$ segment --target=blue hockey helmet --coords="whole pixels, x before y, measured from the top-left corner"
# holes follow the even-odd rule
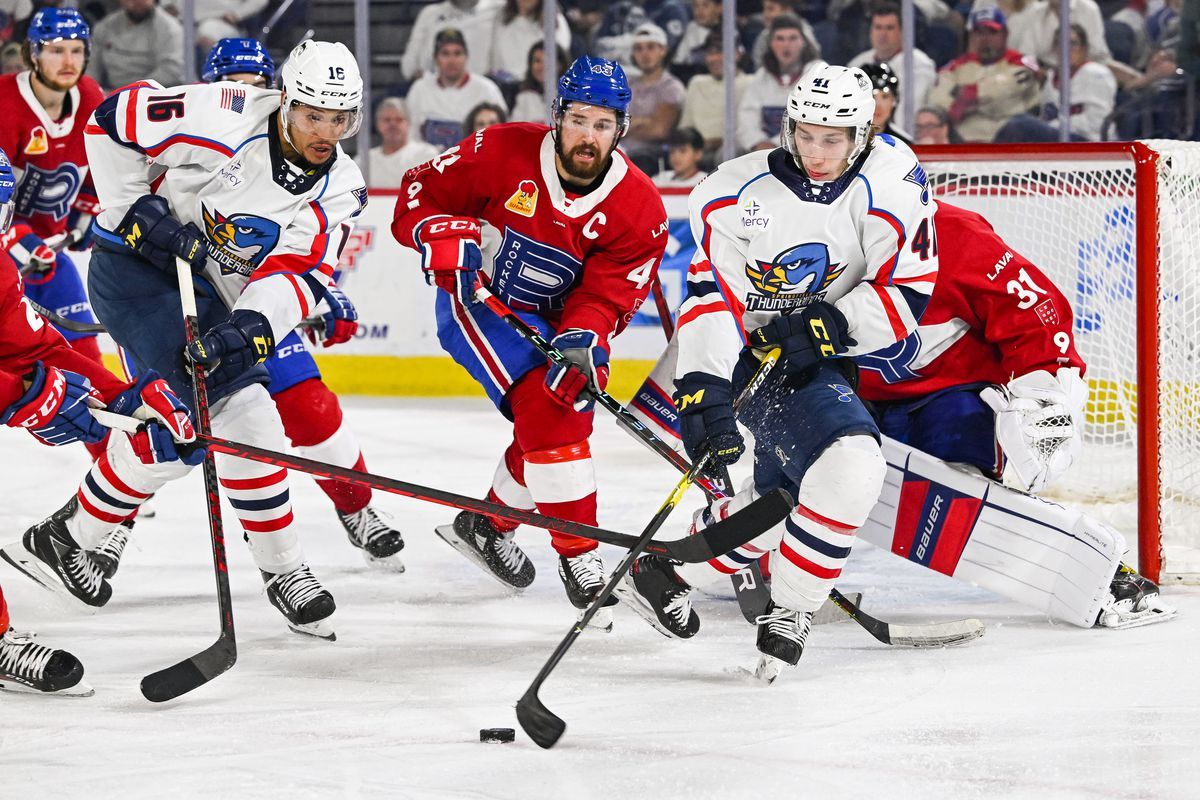
[[[7,156],[0,148],[0,233],[6,232],[9,228],[13,219],[15,210],[15,203],[14,199],[16,182],[15,176]]]
[[[552,111],[556,119],[564,113],[569,102],[578,102],[613,109],[617,114],[621,136],[626,132],[629,122],[627,111],[632,95],[624,70],[618,62],[607,59],[582,55],[561,76],[558,83],[558,95],[553,105]]]
[[[224,38],[217,42],[209,53],[204,63],[201,76],[204,81],[209,83],[223,79],[231,74],[248,73],[260,75],[266,80],[268,86],[273,85],[275,78],[275,63],[261,42],[252,38]]]
[[[85,46],[85,54],[90,55],[90,28],[83,16],[74,8],[46,7],[37,11],[32,18],[26,36],[31,55],[38,56],[41,48],[44,44],[56,41],[75,39],[83,42]]]

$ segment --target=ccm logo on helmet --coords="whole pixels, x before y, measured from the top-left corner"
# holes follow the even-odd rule
[[[805,100],[802,105],[806,107],[811,107],[821,109],[830,109],[832,104],[820,103],[811,100]]]
[[[324,90],[319,93],[323,96],[334,97],[346,97],[350,96],[350,92],[324,91]]]

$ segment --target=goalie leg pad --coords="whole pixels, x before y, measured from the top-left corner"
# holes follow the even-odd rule
[[[678,452],[683,453],[679,415],[672,398],[678,349],[677,337],[673,337],[649,374],[635,394],[628,407],[629,411],[652,431]]]
[[[1052,502],[1006,488],[979,475],[959,470],[918,450],[885,437],[882,451],[889,467],[882,495],[859,534],[863,539],[928,568],[981,587],[1069,623],[1091,628],[1108,597],[1110,585],[1126,547],[1125,538],[1111,527]]]

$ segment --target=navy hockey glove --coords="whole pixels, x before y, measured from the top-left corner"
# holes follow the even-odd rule
[[[745,449],[744,439],[737,426],[732,404],[732,386],[729,380],[699,372],[692,372],[676,382],[675,403],[679,411],[681,435],[688,457],[694,462],[703,454],[711,450],[712,454],[710,465],[731,465],[739,460]]]
[[[325,348],[350,341],[358,330],[358,314],[354,305],[338,286],[325,286],[323,295],[331,309],[318,318],[317,324],[306,331],[312,344],[322,341]]]
[[[151,369],[113,399],[108,409],[114,413],[146,420],[130,438],[133,451],[143,463],[150,464],[179,460],[191,467],[203,461],[206,451],[202,448],[176,448],[177,443],[182,444],[195,442],[196,434],[187,408],[158,374]]]
[[[260,312],[249,309],[235,309],[228,320],[217,325],[187,346],[185,353],[190,362],[200,364],[209,369],[208,384],[212,391],[226,385],[253,367],[271,357],[275,351],[275,342],[269,320]]]
[[[115,231],[125,244],[154,266],[174,274],[176,257],[181,258],[189,263],[194,272],[202,271],[206,262],[206,242],[203,234],[193,223],[183,224],[172,216],[165,198],[150,193],[141,197],[131,206]]]
[[[102,441],[109,430],[94,419],[91,408],[103,408],[103,399],[83,375],[45,365],[40,360],[24,378],[30,385],[23,395],[0,414],[0,423],[14,427],[23,427],[44,444],[54,446],[80,441],[91,443]]]
[[[474,302],[474,293],[482,263],[480,244],[481,229],[478,220],[467,217],[445,217],[432,219],[420,228],[419,236],[422,252],[422,267],[428,283],[459,297],[464,306]]]
[[[603,391],[607,384],[609,373],[609,355],[598,334],[590,330],[578,329],[568,329],[553,338],[551,344],[565,356],[571,365],[551,364],[545,380],[546,389],[554,400],[579,412],[590,412],[594,405],[593,389]]]
[[[796,373],[809,369],[823,359],[836,357],[846,352],[849,347],[858,344],[848,333],[848,323],[841,311],[830,303],[818,302],[787,315],[779,316],[767,324],[750,332],[749,339],[751,346],[760,349],[769,349],[777,346],[782,349],[787,372]]]

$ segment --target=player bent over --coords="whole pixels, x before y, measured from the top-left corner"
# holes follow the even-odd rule
[[[145,420],[139,432],[130,437],[120,432],[111,439],[127,444],[137,457],[151,463],[176,459],[175,442],[193,442],[195,434],[185,408],[163,381],[150,371],[134,384],[123,383],[99,364],[73,349],[32,307],[23,294],[23,282],[15,264],[5,257],[0,264],[0,424],[24,428],[44,444],[98,443],[110,432],[91,415],[91,409],[104,407]],[[74,695],[90,694],[92,689],[82,682],[84,668],[72,654],[37,644],[30,636],[12,631],[6,603],[0,590],[0,689]],[[42,523],[26,534],[22,543],[7,547],[0,557],[42,585],[83,582],[102,588],[103,579],[88,553],[68,533]],[[14,175],[5,155],[0,150],[0,233],[8,229],[13,213]],[[204,457],[202,450],[189,454],[192,459]]]
[[[157,369],[180,395],[190,397],[175,266],[177,257],[191,263],[202,337],[188,348],[187,358],[207,365],[214,435],[279,450],[288,446],[279,415],[264,388],[268,373],[260,364],[275,351],[275,331],[290,331],[315,309],[326,309],[340,226],[364,207],[367,194],[357,167],[342,155],[338,141],[358,130],[363,86],[354,60],[344,45],[307,41],[296,47],[283,68],[283,92],[218,83],[166,88],[140,83],[112,95],[99,107],[87,129],[87,146],[103,211],[97,221],[88,287],[94,307],[107,329],[132,358],[137,370]],[[291,507],[287,470],[224,456],[218,460],[219,479],[238,516],[272,602],[295,631],[333,639],[327,620],[336,605],[304,560]],[[111,451],[85,478],[78,505],[58,512],[58,523],[83,540],[97,539],[134,513],[147,496],[188,470],[176,463],[146,467]]]
[[[734,464],[745,449],[731,403],[751,375],[762,350],[781,347],[785,359],[740,418],[755,436],[754,491],[716,503],[697,516],[697,527],[728,514],[761,493],[785,486],[796,499],[796,508],[782,524],[749,544],[758,552],[773,553],[772,603],[758,621],[759,675],[769,680],[801,657],[811,622],[846,562],[856,533],[879,496],[885,471],[876,425],[852,386],[848,357],[890,345],[914,330],[934,287],[939,262],[933,244],[933,208],[922,170],[912,156],[875,143],[870,128],[874,107],[871,84],[860,70],[825,65],[803,79],[790,95],[783,121],[782,147],[729,160],[692,192],[688,206],[698,250],[689,271],[687,296],[680,310],[675,391],[683,442],[691,459],[709,450],[717,463]],[[708,564],[674,565],[658,556],[643,556],[625,580],[621,594],[665,634],[690,638],[700,626],[689,600],[690,586],[722,575]]]
[[[587,386],[605,387],[608,378],[609,340],[622,330],[647,293],[666,246],[665,210],[653,183],[615,148],[628,127],[627,109],[631,95],[622,67],[611,61],[583,56],[563,74],[553,108],[554,126],[517,123],[488,127],[405,175],[392,228],[398,241],[421,252],[427,278],[441,289],[436,296],[437,330],[442,347],[482,385],[501,413],[513,423],[513,439],[497,469],[488,499],[572,521],[596,524],[596,487],[589,442],[594,416]],[[534,566],[511,538],[515,527],[466,511],[437,532],[508,586],[523,588],[534,580]],[[583,609],[605,583],[596,541],[552,532],[562,582],[573,605]],[[548,339],[572,361],[571,367],[548,366],[545,358],[472,294],[481,274],[491,291]]]

